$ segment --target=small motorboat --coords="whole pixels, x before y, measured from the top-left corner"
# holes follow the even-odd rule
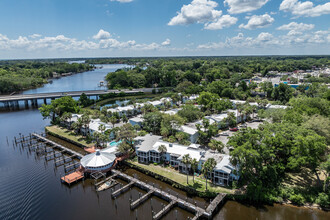
[[[102,191],[110,188],[118,184],[119,183],[115,180],[111,179],[102,184],[97,188],[97,191]]]

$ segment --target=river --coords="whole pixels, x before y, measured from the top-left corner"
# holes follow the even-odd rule
[[[97,193],[89,180],[76,184],[71,187],[64,185],[60,182],[60,177],[63,172],[63,168],[54,169],[53,162],[45,163],[44,159],[39,159],[27,151],[13,146],[12,141],[14,136],[19,136],[20,133],[26,135],[32,132],[42,132],[44,127],[49,124],[49,120],[43,120],[37,109],[30,108],[16,111],[4,111],[0,113],[0,219],[118,219],[141,219],[151,219],[151,203],[150,199],[138,208],[136,212],[129,209],[129,193],[125,193],[115,200],[111,200],[110,190]],[[229,200],[215,217],[215,219],[299,219],[303,220],[312,219],[330,219],[330,214],[320,211],[279,205],[259,207],[248,206]],[[24,93],[58,92],[65,91],[97,89],[98,82],[103,79],[107,72],[114,71],[124,65],[104,65],[104,68],[61,78],[53,81],[53,83],[37,89],[26,91]],[[168,185],[133,170],[127,170],[128,173],[136,173],[140,179],[150,182],[154,182],[164,189],[168,189],[185,198],[185,193],[175,189]],[[187,219],[191,214],[177,208],[171,211],[164,219]],[[154,211],[159,211],[165,202],[153,197],[152,204]],[[202,206],[207,203],[202,199],[198,198],[188,198],[196,201]],[[134,188],[132,192],[133,199],[137,198],[139,190]]]

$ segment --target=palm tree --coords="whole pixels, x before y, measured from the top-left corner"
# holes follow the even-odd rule
[[[221,141],[219,141],[212,139],[208,145],[210,148],[211,149],[214,151],[216,150],[220,153],[224,152],[223,151],[224,145]]]
[[[187,180],[187,184],[189,184],[188,181],[188,174],[189,174],[188,170],[188,166],[191,162],[191,158],[189,154],[185,154],[182,159],[182,163],[184,163],[186,167]]]
[[[81,129],[83,126],[83,122],[82,118],[78,118],[77,122],[76,123],[76,127],[78,131],[78,133],[81,133]]]
[[[236,107],[238,114],[237,116],[238,118],[241,117],[242,112],[244,109],[244,105],[243,104],[239,104],[239,102],[236,106]]]
[[[64,123],[63,124],[69,120],[69,127],[68,125],[69,129],[71,126],[71,122],[72,114],[68,112],[67,112],[63,113],[64,114],[60,117],[60,121]]]
[[[179,132],[175,134],[175,136],[178,140],[180,143],[185,137],[185,133],[181,132]]]
[[[208,158],[210,159],[206,159],[208,160],[203,164],[202,171],[205,177],[206,181],[206,191],[207,189],[207,174],[212,171],[213,171],[213,170],[215,167],[217,163],[216,162],[214,158]],[[212,179],[212,174],[211,177]]]
[[[100,134],[100,138],[102,145],[102,147],[106,147],[105,144],[105,143],[109,141],[109,136],[103,133]]]
[[[117,118],[115,116],[111,116],[113,117],[110,117],[110,122],[113,126],[114,128],[114,126],[117,122]]]
[[[102,131],[100,132],[103,133],[106,129],[106,128],[104,124],[100,124],[98,128],[98,130]]]
[[[100,137],[101,133],[97,132],[95,132],[94,131],[93,136],[96,141],[96,146],[99,146],[100,144]]]
[[[122,120],[125,124],[126,123],[128,122],[128,119],[126,115],[124,114],[123,113]]]
[[[202,172],[205,178],[206,182],[206,191],[207,189],[207,175],[209,171],[209,164],[206,162],[208,161],[204,162],[202,168]]]
[[[82,122],[84,126],[86,135],[86,137],[88,132],[89,134],[89,128],[88,130],[89,127],[90,119],[88,115],[84,114],[82,117]]]
[[[78,123],[74,122],[71,127],[77,135],[78,132]]]
[[[100,134],[98,138],[101,140],[101,144],[103,147],[104,143],[103,142],[104,138],[102,138],[102,134],[103,136],[105,129],[106,131],[106,128],[104,124],[100,124],[98,128],[98,129],[100,132]]]
[[[169,109],[171,107],[171,103],[169,101],[165,100],[163,104],[164,104],[165,110]]]
[[[163,160],[163,157],[164,155],[167,151],[167,149],[165,145],[161,145],[158,147],[158,151],[160,152],[162,160]]]
[[[197,171],[198,165],[199,162],[194,158],[195,159],[192,159],[190,163],[191,165],[191,167],[193,171],[193,183],[194,181],[194,176],[196,169]]]

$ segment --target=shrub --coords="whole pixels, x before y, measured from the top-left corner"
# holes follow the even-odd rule
[[[138,132],[138,136],[144,136],[149,132],[147,132],[143,130],[142,130]]]
[[[316,198],[316,203],[323,207],[328,208],[330,207],[330,197],[325,193],[319,193],[317,199]]]
[[[289,199],[291,200],[291,202],[297,205],[302,205],[306,202],[305,201],[304,197],[300,194],[294,194],[292,195],[291,195]]]

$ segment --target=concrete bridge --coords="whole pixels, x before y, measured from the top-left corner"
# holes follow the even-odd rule
[[[135,89],[131,90],[126,89],[120,90],[94,90],[78,91],[58,92],[46,93],[24,94],[6,95],[0,96],[0,103],[3,103],[5,108],[9,108],[11,107],[15,108],[19,106],[19,101],[23,101],[25,102],[25,106],[28,107],[29,103],[29,99],[30,101],[32,106],[37,106],[38,104],[38,100],[43,100],[45,104],[47,103],[47,99],[54,99],[64,97],[64,96],[79,97],[84,93],[85,93],[87,97],[95,96],[97,100],[99,96],[102,95],[110,93],[119,93],[123,92],[127,94],[132,93],[142,92],[147,93],[151,93],[153,89],[154,88],[143,88],[139,89]]]

